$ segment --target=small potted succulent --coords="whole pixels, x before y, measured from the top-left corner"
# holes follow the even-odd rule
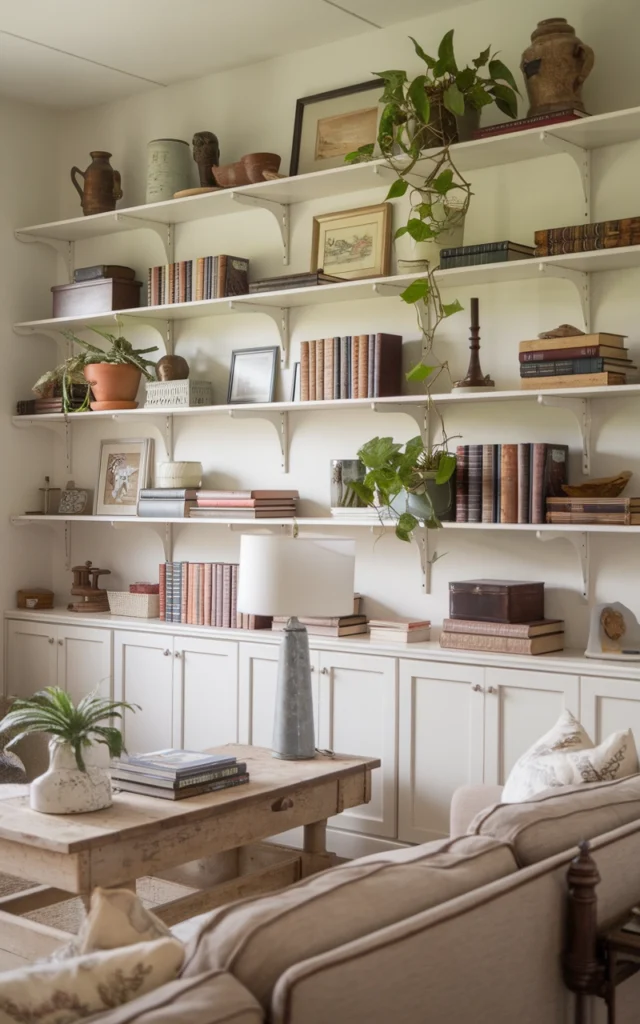
[[[111,783],[106,769],[85,762],[85,752],[100,744],[106,745],[111,757],[119,757],[124,749],[122,733],[109,720],[121,719],[123,709],[134,711],[134,706],[124,702],[114,702],[103,698],[94,693],[86,696],[75,706],[66,692],[58,687],[48,687],[28,699],[16,699],[9,712],[0,723],[0,734],[11,734],[7,750],[32,733],[45,733],[50,735],[49,749],[50,759],[49,769],[30,784],[30,806],[36,811],[52,814],[68,814],[96,811],[110,806],[112,802]]]
[[[447,450],[447,439],[437,445],[427,446],[418,435],[404,445],[397,443],[390,437],[375,437],[360,448],[358,456],[368,470],[363,482],[353,482],[349,485],[366,505],[377,508],[386,519],[390,516],[396,519],[396,536],[403,541],[409,541],[416,527],[422,523],[428,528],[439,528],[443,520],[455,518],[455,484],[456,456]]]

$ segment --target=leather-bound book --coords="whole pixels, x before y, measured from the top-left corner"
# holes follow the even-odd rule
[[[323,394],[322,396],[324,400],[330,400],[334,398],[333,389],[334,376],[333,355],[333,338],[326,338],[323,342],[324,363],[323,372]]]
[[[324,396],[324,339],[317,339],[315,348],[316,354],[316,372],[315,379],[316,383],[315,396],[315,400],[323,400]]]
[[[316,398],[316,347],[317,343],[316,340],[309,340],[309,399],[314,402]]]
[[[501,449],[501,481],[500,504],[500,523],[517,523],[518,519],[518,444],[502,444]]]
[[[530,463],[531,447],[529,443],[519,443],[518,446],[517,478],[518,482],[517,487],[517,502],[517,519],[518,523],[525,524],[529,523],[530,507]]]
[[[546,453],[546,445],[542,443],[534,443],[531,447],[531,522],[536,524],[545,522],[545,503],[544,484]]]
[[[471,523],[478,523],[482,521],[482,462],[483,446],[478,444],[468,445],[468,514],[467,521]]]
[[[468,477],[467,446],[457,446],[456,453],[456,522],[468,522]]]
[[[546,444],[545,449],[545,459],[543,485],[543,508],[546,512],[546,499],[550,497],[564,497],[562,485],[568,483],[568,445],[562,445]]]
[[[358,398],[368,398],[368,377],[369,373],[368,360],[368,335],[360,335],[357,337],[358,349]]]
[[[310,397],[310,383],[309,379],[310,365],[310,354],[309,350],[310,346],[310,341],[302,341],[300,349],[300,372],[301,376],[300,381],[300,395],[301,401],[309,401]]]
[[[482,445],[482,522],[489,523],[495,522],[494,515],[494,489],[495,485],[494,468],[494,445],[490,444]]]
[[[351,398],[349,384],[349,361],[348,338],[344,336],[339,339],[340,349],[340,390],[339,397],[343,399]]]
[[[375,334],[374,351],[373,398],[399,396],[402,392],[402,336],[383,333]]]

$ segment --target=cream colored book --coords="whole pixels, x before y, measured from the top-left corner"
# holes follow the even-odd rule
[[[520,383],[522,390],[539,390],[559,388],[572,388],[623,385],[627,383],[625,375],[609,372],[587,374],[575,374],[563,376],[521,378]]]
[[[619,348],[623,347],[627,336],[605,333],[598,333],[594,334],[578,335],[566,337],[526,340],[519,343],[519,352],[569,349],[601,345]]]

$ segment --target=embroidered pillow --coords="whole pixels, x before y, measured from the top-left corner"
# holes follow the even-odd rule
[[[639,770],[637,753],[633,733],[629,730],[614,733],[596,747],[579,722],[569,711],[565,710],[552,728],[521,756],[512,769],[506,782],[501,798],[502,803],[515,803],[534,798],[538,793],[550,788],[613,780],[635,774]]]
[[[105,951],[61,962],[47,963],[0,974],[0,1024],[24,1024],[31,1021],[40,1024],[70,1024],[129,1002],[177,978],[183,961],[184,951],[182,944],[170,937],[115,950]]]

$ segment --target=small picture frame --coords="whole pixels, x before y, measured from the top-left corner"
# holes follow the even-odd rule
[[[378,129],[381,96],[384,90],[384,82],[379,79],[374,79],[365,82],[298,99],[296,105],[290,169],[290,176],[342,166],[346,155],[368,144],[376,144]]]
[[[149,485],[153,441],[149,437],[140,439],[101,440],[98,479],[94,504],[94,514],[108,516],[136,516],[140,489]]]
[[[245,404],[270,403],[274,401],[276,376],[280,351],[278,347],[262,347],[258,348],[234,350],[231,355],[231,361],[228,390],[227,404]]]
[[[327,274],[346,279],[358,279],[387,276],[390,268],[392,212],[391,203],[385,202],[377,205],[315,216],[313,220],[311,271],[323,270]]]
[[[294,363],[292,381],[291,395],[290,402],[299,402],[301,399],[301,382],[300,361]]]

